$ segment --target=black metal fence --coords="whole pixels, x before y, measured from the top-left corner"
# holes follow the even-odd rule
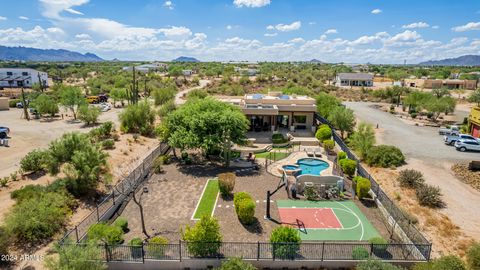
[[[60,241],[61,244],[67,239],[73,240],[78,243],[86,234],[91,225],[95,224],[101,221],[105,221],[110,218],[111,210],[124,200],[128,195],[131,192],[143,181],[150,171],[153,162],[158,155],[166,154],[171,148],[166,144],[162,143],[155,148],[130,174],[114,186],[109,194],[97,205],[95,209],[76,226],[71,230],[66,232],[62,239]]]
[[[377,259],[387,261],[401,261],[416,262],[429,260],[417,252],[418,246],[411,244],[374,244],[362,242],[316,242],[288,243],[248,242],[225,242],[217,243],[189,242],[178,241],[178,243],[164,244],[152,244],[146,243],[138,246],[120,245],[99,245],[101,259],[108,262],[116,261],[127,262],[144,262],[150,260],[165,260],[178,261],[194,259],[220,259],[232,257],[240,257],[245,260],[283,260],[306,261],[335,261]],[[428,251],[432,246],[428,244],[423,247]]]
[[[277,148],[273,148],[268,154],[265,158],[265,168],[268,168],[269,165],[277,161],[285,158],[292,153],[300,150],[301,146],[300,144],[293,143],[285,147]]]
[[[356,156],[349,148],[338,134],[336,133],[334,128],[329,121],[325,119],[318,114],[315,114],[315,117],[320,123],[329,125],[333,131],[333,137],[337,145],[346,153],[349,158],[357,161],[357,174],[370,180],[371,182],[371,190],[376,194],[377,198],[382,204],[386,210],[399,227],[403,230],[406,235],[417,248],[422,253],[424,257],[429,258],[431,250],[431,243],[425,237],[416,227],[409,218],[406,217],[404,213],[386,194],[375,179],[362,165]]]

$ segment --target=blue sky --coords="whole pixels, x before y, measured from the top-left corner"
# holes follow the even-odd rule
[[[106,59],[118,58],[124,60],[169,60],[181,55],[193,56],[206,61],[242,60],[283,61],[308,60],[314,58],[324,61],[358,63],[362,62],[383,63],[403,63],[404,59],[411,63],[425,60],[459,56],[465,54],[480,54],[480,1],[472,0],[347,0],[181,0],[121,0],[17,0],[3,2],[0,11],[0,45],[13,46],[28,46],[40,48],[61,48],[83,52],[93,52]]]

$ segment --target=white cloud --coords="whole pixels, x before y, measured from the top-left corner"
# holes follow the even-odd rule
[[[290,24],[277,24],[274,28],[279,31],[283,32],[287,32],[297,30],[301,28],[301,23],[300,21],[296,21]],[[271,29],[271,26],[267,26],[267,29]]]
[[[412,23],[407,25],[403,25],[402,28],[407,29],[424,28],[428,28],[430,25],[428,23],[422,22],[414,22],[416,23]]]
[[[382,10],[377,8],[378,9],[374,9],[370,12],[373,14],[379,14],[383,12]]]
[[[231,25],[227,25],[226,28],[227,30],[231,30],[233,27]]]
[[[269,37],[273,37],[278,35],[278,33],[265,33],[264,36]]]
[[[3,16],[0,16],[0,21],[4,21],[8,19],[7,18]]]
[[[397,42],[408,41],[412,41],[417,40],[421,38],[421,37],[422,36],[415,31],[407,30],[394,36],[389,40],[392,42]]]
[[[234,0],[233,3],[236,7],[245,7],[256,8],[266,6],[270,4],[272,2],[269,0]]]
[[[439,26],[437,25],[435,25],[430,28],[434,29],[439,29]]]
[[[25,16],[19,16],[18,18],[22,20],[29,20],[29,18]]]
[[[334,34],[338,33],[337,29],[327,29],[329,30],[325,31],[325,34]]]
[[[302,38],[295,38],[290,40],[287,42],[294,43],[303,43],[306,41]]]
[[[172,10],[174,9],[174,5],[172,1],[165,1],[163,5],[165,7],[168,9]]]
[[[73,9],[71,8],[66,8],[65,11],[70,13],[72,14],[79,15],[83,15],[85,14],[81,12]]]
[[[276,28],[272,25],[269,25],[265,28],[268,30],[273,30]]]
[[[91,39],[91,36],[87,34],[83,33],[81,34],[79,34],[75,35],[75,38],[81,40]]]
[[[315,25],[317,23],[313,21],[308,23],[310,25]]]
[[[163,28],[158,30],[158,32],[162,33],[167,37],[187,37],[192,35],[192,33],[190,29],[183,26],[179,27],[173,26],[169,28]]]
[[[467,31],[480,30],[480,22],[470,22],[466,24],[465,25],[453,27],[452,30],[456,32],[463,32]]]
[[[89,0],[39,0],[41,3],[43,8],[42,15],[48,18],[52,18],[57,19],[60,17],[60,13],[64,11],[66,11],[73,14],[83,15],[84,14],[80,12],[73,9],[71,8],[76,6],[80,6],[89,2]]]

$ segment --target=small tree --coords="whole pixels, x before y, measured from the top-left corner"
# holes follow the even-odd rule
[[[316,99],[317,103],[317,109],[320,115],[325,118],[328,118],[331,112],[337,107],[341,105],[341,104],[340,100],[333,96],[326,93],[320,93],[317,97]]]
[[[81,105],[78,111],[78,117],[81,121],[85,122],[86,125],[96,124],[98,120],[98,118],[101,113],[101,112],[100,108],[96,107],[90,107],[87,105]]]
[[[324,147],[326,152],[329,153],[331,153],[333,150],[335,146],[335,142],[331,139],[329,139],[324,141],[323,142],[323,147]]]
[[[155,105],[162,105],[169,101],[170,100],[174,99],[176,92],[177,92],[174,86],[169,86],[171,87],[155,89],[152,93],[154,98]]]
[[[480,107],[480,89],[476,89],[469,97],[468,100],[469,102],[476,103],[478,107],[479,105]]]
[[[218,181],[219,179],[218,185],[219,183],[219,189],[222,195],[227,197],[232,195],[233,190],[235,185],[235,179],[236,177],[234,173],[222,173],[218,175]]]
[[[213,256],[217,254],[220,247],[221,246],[222,236],[220,232],[220,227],[217,220],[213,217],[205,215],[191,228],[188,224],[185,229],[185,230],[182,234],[182,239],[187,242],[187,248],[190,253],[194,256],[202,257]]]
[[[239,220],[243,223],[248,225],[253,223],[255,220],[255,210],[256,206],[254,201],[250,195],[248,193],[244,192],[239,192],[234,195],[234,202],[235,210]]]
[[[155,118],[155,113],[147,102],[139,102],[139,103],[128,106],[119,116],[121,124],[121,131],[129,133],[139,133],[143,135],[148,136],[153,133],[153,125]]]
[[[373,128],[373,126],[365,122],[361,122],[358,127],[356,132],[351,136],[350,141],[351,146],[359,153],[362,160],[366,158],[368,153],[375,143],[375,134]]]
[[[110,97],[112,98],[114,107],[116,107],[116,103],[120,100],[123,108],[124,101],[127,97],[127,93],[126,89],[120,88],[115,88],[110,91]]]
[[[397,167],[405,163],[405,158],[403,154],[400,149],[394,146],[386,145],[379,145],[371,148],[367,155],[366,161],[368,165],[373,166],[386,168],[393,167],[391,166]]]
[[[315,136],[318,141],[321,142],[331,139],[332,135],[332,131],[330,127],[327,125],[321,125],[316,132]]]
[[[345,133],[349,133],[352,132],[355,125],[355,117],[352,110],[344,107],[342,106],[338,106],[333,109],[329,115],[328,119],[333,125],[335,127],[340,130],[342,139],[343,138],[345,138]]]
[[[124,233],[121,227],[113,225],[109,225],[105,223],[98,223],[91,226],[90,227],[87,233],[89,241],[96,243],[100,242],[104,244],[110,245],[114,245],[119,244],[123,241],[123,235]]]
[[[353,180],[356,184],[356,194],[359,199],[361,199],[365,198],[369,196],[368,192],[369,192],[371,188],[371,184],[370,180],[363,177],[358,176],[353,179]]]
[[[101,270],[107,269],[106,265],[103,261],[102,251],[97,245],[90,243],[84,245],[67,242],[66,244],[62,245],[56,245],[54,249],[58,254],[58,256],[51,256],[46,258],[45,263],[45,267],[50,270],[74,270],[78,269]]]
[[[58,104],[48,95],[44,94],[39,95],[34,101],[33,107],[35,108],[40,115],[47,114],[48,114],[53,117],[57,113],[59,112]]]
[[[349,176],[349,177],[353,177],[356,171],[357,163],[355,160],[347,159],[349,158],[346,158],[339,160],[339,164],[343,172]]]
[[[290,227],[284,226],[280,226],[275,228],[272,232],[270,237],[270,241],[273,245],[273,252],[276,258],[285,259],[292,259],[296,257],[300,247],[301,239],[298,231]]]
[[[70,86],[66,86],[62,89],[61,94],[61,104],[70,110],[73,114],[75,121],[77,117],[78,108],[82,105],[86,104],[86,100],[83,96],[81,89],[77,87]]]

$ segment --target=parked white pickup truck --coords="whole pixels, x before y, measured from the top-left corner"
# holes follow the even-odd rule
[[[458,134],[459,132],[459,127],[455,125],[453,125],[449,127],[451,128],[440,128],[438,131],[439,135],[445,135]]]

